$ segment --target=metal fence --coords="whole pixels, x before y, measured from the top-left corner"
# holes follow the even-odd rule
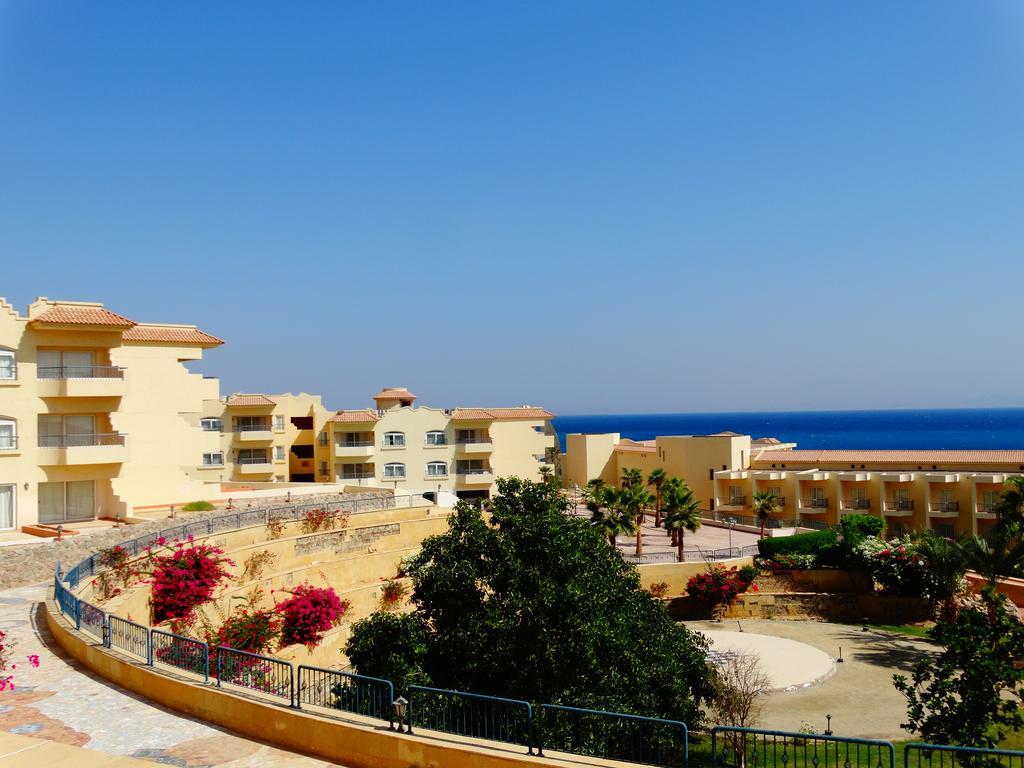
[[[150,664],[160,663],[182,671],[203,676],[204,682],[209,682],[210,660],[209,646],[203,642],[171,633],[153,629],[150,634],[151,638],[151,647],[149,653]]]
[[[78,628],[87,632],[106,644],[106,615],[103,610],[83,600],[78,600]]]
[[[110,614],[108,618],[108,630],[107,643],[108,647],[123,650],[141,658],[147,662],[151,662],[150,654],[152,647],[149,635],[149,628]]]
[[[941,746],[918,743],[906,744],[904,751],[904,768],[1024,768],[1024,752],[1010,750],[978,748],[954,746]]]
[[[409,686],[408,732],[412,734],[414,726],[436,731],[526,746],[529,754],[533,754],[533,710],[531,704],[525,701],[444,689],[415,686]]]
[[[225,683],[287,699],[291,706],[294,701],[295,689],[294,668],[291,663],[276,658],[220,646],[214,651],[216,658],[216,677],[218,687]]]
[[[892,743],[886,741],[840,737],[829,734],[811,734],[721,726],[712,728],[712,763],[715,768],[895,768],[895,749]]]
[[[712,550],[684,550],[683,557],[683,562],[694,562],[717,561],[758,555],[758,548],[755,544],[742,547],[730,547]],[[630,554],[623,553],[623,558],[629,562],[636,564],[678,562],[678,555],[674,552],[658,552],[638,556]]]
[[[543,755],[543,749],[658,766],[686,766],[688,762],[688,727],[679,721],[652,718],[626,714],[556,705],[543,704],[540,708],[538,732],[538,753]]]
[[[339,710],[388,721],[390,727],[394,727],[393,711],[394,689],[391,681],[316,667],[299,665],[295,703],[296,707],[307,705]]]

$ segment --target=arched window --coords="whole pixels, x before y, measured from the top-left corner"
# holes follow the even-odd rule
[[[16,359],[14,351],[6,348],[0,348],[0,380],[16,380]]]
[[[447,463],[437,461],[439,462],[429,462],[426,466],[426,475],[429,477],[447,477],[448,473]]]
[[[390,447],[397,448],[406,446],[405,435],[403,432],[386,432],[383,436],[383,445],[386,449]]]
[[[431,446],[442,446],[448,444],[447,436],[444,430],[431,430],[426,433],[426,445]]]
[[[393,479],[406,478],[405,463],[396,462],[384,464],[384,477]]]
[[[0,416],[0,451],[13,450],[17,450],[17,428],[15,419],[3,416]]]

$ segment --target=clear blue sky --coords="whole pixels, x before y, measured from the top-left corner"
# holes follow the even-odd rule
[[[0,0],[0,292],[23,309],[34,296],[101,301],[138,321],[194,322],[229,341],[201,365],[230,391],[319,391],[331,407],[363,406],[380,385],[408,385],[429,405],[541,403],[561,413],[1024,405],[1021,286],[1024,281],[1024,3],[1013,0],[946,2],[474,2],[448,3],[60,2]]]

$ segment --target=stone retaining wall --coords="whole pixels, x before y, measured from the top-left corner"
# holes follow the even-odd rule
[[[874,624],[906,624],[931,619],[933,612],[929,601],[919,598],[872,594],[826,593],[770,593],[742,593],[723,615],[723,619],[783,619],[828,621],[844,623],[858,623],[864,620]],[[710,612],[707,606],[688,597],[680,597],[669,601],[668,608],[671,615],[678,620],[696,620],[708,618]]]

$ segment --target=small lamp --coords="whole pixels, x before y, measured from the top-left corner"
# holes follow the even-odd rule
[[[827,723],[827,727],[824,733],[825,736],[829,736],[833,735],[831,727],[831,722],[832,714],[826,714]]]
[[[406,718],[408,710],[408,702],[404,697],[400,696],[392,702],[392,709],[394,718],[397,722],[399,732],[402,732],[402,724]],[[407,732],[411,733],[411,724],[407,724]]]

